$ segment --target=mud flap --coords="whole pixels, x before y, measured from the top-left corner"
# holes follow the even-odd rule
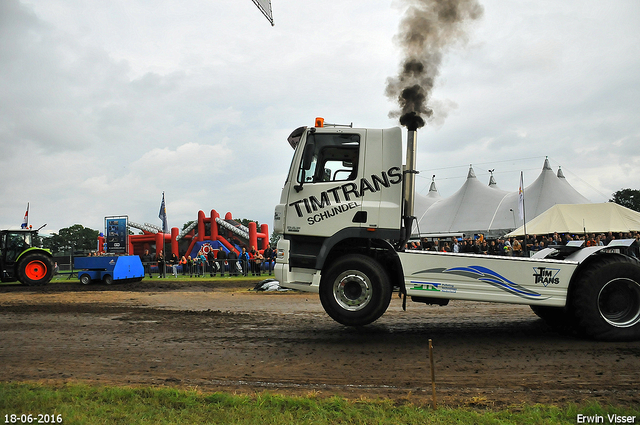
[[[403,285],[399,287],[399,297],[402,298],[402,307],[403,311],[406,311],[406,304],[407,294],[406,289],[404,283]]]

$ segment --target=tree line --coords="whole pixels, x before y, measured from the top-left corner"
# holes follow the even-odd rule
[[[609,199],[609,202],[613,202],[620,205],[633,210],[640,212],[640,190],[635,190],[628,188],[622,189],[613,193],[611,199]]]

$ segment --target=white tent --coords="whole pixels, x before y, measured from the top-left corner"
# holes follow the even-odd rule
[[[550,167],[548,159],[545,159],[542,171],[533,183],[524,188],[525,219],[530,220],[557,204],[586,204],[591,202],[574,189],[566,180],[561,172],[556,176]],[[490,226],[490,230],[513,229],[523,223],[519,216],[519,192],[513,192],[506,196],[497,210]]]
[[[485,233],[497,208],[501,201],[508,192],[492,187],[486,186],[478,180],[472,167],[470,167],[466,180],[462,187],[452,196],[434,203],[421,215],[416,215],[419,219],[418,224],[421,234],[448,233],[463,233],[468,234],[479,233]]]
[[[421,210],[422,204],[416,201],[416,214],[421,235],[441,233],[462,233],[467,234],[482,233],[489,237],[501,236],[522,224],[519,214],[519,192],[507,192],[499,189],[492,174],[488,187],[478,181],[470,166],[468,177],[460,190],[450,197],[436,201],[425,210]],[[525,207],[525,219],[531,220],[555,204],[585,204],[591,202],[569,185],[560,169],[557,175],[551,169],[548,159],[545,159],[541,173],[531,184],[524,189]],[[416,226],[412,232],[416,233]]]
[[[543,213],[534,218],[526,224],[527,234],[537,234],[564,233],[575,234],[640,231],[640,213],[614,203],[587,204],[559,204],[553,206]],[[510,236],[524,236],[524,225],[506,235]]]
[[[418,222],[424,213],[435,203],[441,200],[442,198],[438,191],[434,180],[432,179],[429,190],[428,194],[426,196],[418,193],[415,194],[415,200],[414,213],[417,218]],[[417,222],[413,226],[412,231],[412,235],[417,235],[418,231]]]

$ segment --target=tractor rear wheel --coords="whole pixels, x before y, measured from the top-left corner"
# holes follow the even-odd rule
[[[52,279],[54,267],[52,259],[48,256],[39,252],[33,252],[35,253],[28,254],[19,261],[17,272],[19,281],[25,285],[34,286],[45,285]]]

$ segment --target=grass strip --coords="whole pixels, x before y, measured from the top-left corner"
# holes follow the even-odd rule
[[[465,424],[575,424],[579,415],[602,417],[604,423],[610,423],[607,416],[634,417],[637,424],[640,419],[640,407],[601,406],[596,403],[579,406],[520,405],[500,410],[475,410],[471,408],[440,408],[435,411],[428,407],[408,403],[399,405],[392,400],[350,400],[339,397],[322,398],[314,394],[304,397],[295,397],[266,393],[250,395],[236,395],[222,392],[208,393],[195,390],[143,387],[145,388],[92,386],[80,384],[67,384],[59,386],[28,383],[0,383],[0,423],[21,423],[21,415],[32,415],[35,424],[39,415],[47,415],[51,418],[60,418],[64,424],[294,424]]]

